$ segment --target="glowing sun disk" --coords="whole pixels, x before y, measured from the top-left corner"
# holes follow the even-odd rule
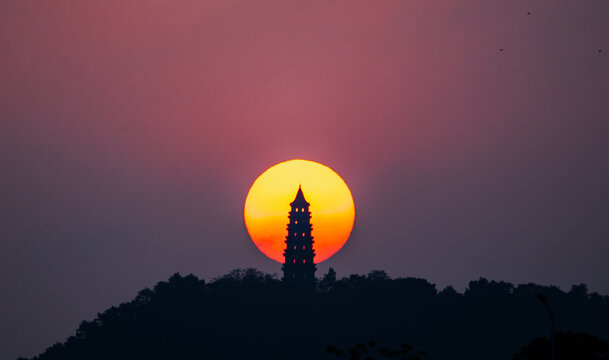
[[[355,213],[352,195],[346,184],[338,174],[328,167],[313,161],[303,160],[290,160],[271,167],[258,177],[250,189],[245,202],[244,211],[245,224],[249,234],[258,249],[270,258],[283,264],[284,258],[286,228],[290,206],[300,185],[307,201],[311,204],[311,222],[313,226],[314,248],[316,255],[314,260],[316,264],[327,259],[337,252],[346,242],[353,228]]]

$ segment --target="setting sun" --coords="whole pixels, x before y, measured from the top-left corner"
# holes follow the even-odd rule
[[[258,249],[270,258],[281,263],[284,261],[283,252],[285,248],[286,228],[290,206],[300,186],[306,199],[310,204],[312,231],[314,239],[315,263],[320,263],[335,254],[346,242],[350,235],[354,222],[355,212],[353,199],[350,191],[343,179],[330,168],[316,162],[305,160],[290,160],[271,167],[258,177],[250,189],[245,202],[244,213],[245,223],[249,234]]]

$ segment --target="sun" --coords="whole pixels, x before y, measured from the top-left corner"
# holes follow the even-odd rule
[[[257,178],[251,187],[246,198],[244,209],[245,224],[250,237],[259,250],[272,259],[281,263],[284,262],[283,252],[285,248],[286,227],[291,203],[294,199],[300,185],[306,199],[310,204],[312,231],[314,239],[315,263],[319,263],[329,258],[342,248],[348,239],[354,225],[355,211],[353,199],[349,188],[340,176],[329,167],[313,161],[296,159],[283,162],[269,168]]]

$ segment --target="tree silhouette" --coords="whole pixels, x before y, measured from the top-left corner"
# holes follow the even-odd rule
[[[591,334],[583,333],[557,332],[556,337],[556,358],[560,360],[605,360],[609,359],[609,342]],[[551,342],[548,338],[539,337],[534,339],[531,343],[525,346],[516,354],[512,358],[512,360],[546,360],[551,358]]]
[[[375,340],[367,343],[368,344],[359,343],[345,351],[331,345],[326,348],[326,351],[336,357],[351,360],[372,360],[382,358],[386,359],[407,360],[422,360],[427,354],[423,351],[414,352],[414,347],[407,343],[400,344],[396,349],[390,350],[385,347],[377,347]]]
[[[69,339],[51,346],[34,360],[159,359],[303,359],[370,358],[416,359],[424,355],[413,349],[425,349],[431,359],[508,359],[533,338],[548,334],[549,326],[546,314],[536,295],[542,294],[550,299],[561,330],[583,332],[609,339],[609,297],[590,292],[579,284],[566,293],[557,288],[532,284],[514,285],[482,278],[471,282],[463,294],[449,286],[441,291],[424,279],[410,278],[391,279],[384,271],[375,270],[365,275],[352,275],[338,279],[334,270],[330,269],[318,283],[316,289],[296,287],[255,269],[238,269],[207,282],[190,275],[174,274],[167,280],[138,292],[133,300],[107,309],[91,320],[83,321]],[[388,345],[384,348],[368,342],[353,346],[357,341],[373,339]],[[325,351],[329,343],[334,345],[334,352]],[[409,346],[397,345],[408,340]]]
[[[318,286],[319,291],[323,292],[327,292],[331,290],[332,290],[335,285],[337,280],[336,276],[336,272],[333,268],[329,268],[328,273],[324,275],[322,279],[319,281]]]

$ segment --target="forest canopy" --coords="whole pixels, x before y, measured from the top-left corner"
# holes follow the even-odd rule
[[[551,331],[550,319],[538,297],[544,295],[556,317],[557,328],[562,331],[584,332],[604,345],[602,338],[609,339],[609,297],[588,292],[586,285],[574,285],[568,293],[556,287],[531,284],[514,285],[504,281],[474,280],[462,294],[450,286],[439,291],[434,284],[419,278],[390,278],[384,271],[376,270],[364,275],[353,275],[338,279],[333,268],[315,283],[315,288],[292,286],[271,275],[252,269],[236,269],[207,283],[193,275],[183,276],[177,273],[152,287],[141,290],[133,300],[108,309],[90,321],[83,321],[72,337],[49,348],[35,360],[106,359],[336,359],[336,353],[327,349],[347,349],[359,343],[398,349],[402,343],[427,355],[424,359],[509,359],[516,354],[526,360],[526,350],[545,345]]]

